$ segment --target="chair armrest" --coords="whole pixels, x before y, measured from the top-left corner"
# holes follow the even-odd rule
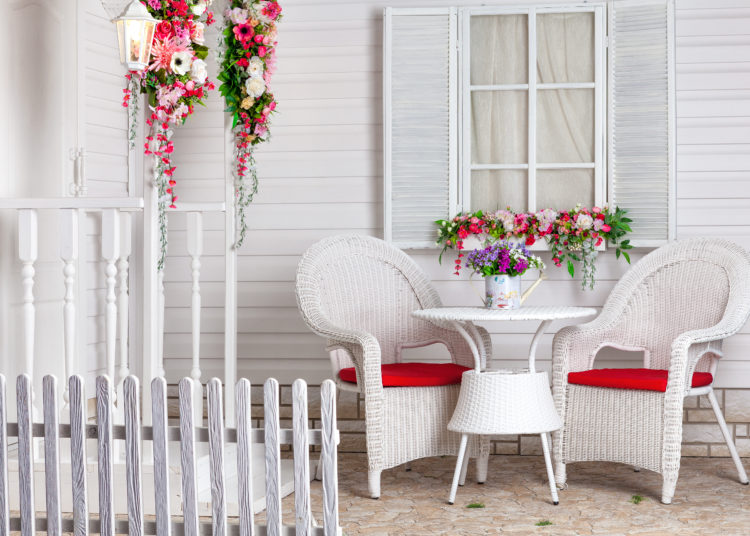
[[[676,384],[672,387],[675,391],[679,390],[690,391],[692,382],[692,377],[699,360],[708,354],[712,354],[714,360],[723,357],[722,346],[723,340],[736,332],[739,328],[734,330],[723,322],[711,327],[685,332],[679,335],[672,343],[669,371],[668,391],[671,384]]]

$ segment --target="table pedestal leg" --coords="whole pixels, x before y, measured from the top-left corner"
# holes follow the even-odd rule
[[[549,485],[554,505],[559,504],[559,500],[555,480],[549,449],[548,434],[543,432],[541,435],[542,446],[543,450]]]
[[[457,489],[461,472],[463,466],[463,462],[466,452],[468,438],[468,434],[462,434],[455,470],[448,502],[450,505],[454,504]]]

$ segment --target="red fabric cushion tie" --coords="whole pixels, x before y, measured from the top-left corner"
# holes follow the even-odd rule
[[[403,387],[436,386],[460,384],[462,373],[470,368],[450,363],[395,363],[381,365],[382,382],[384,387]],[[342,381],[356,384],[356,373],[354,367],[339,370],[339,376]]]
[[[611,369],[606,368],[568,373],[568,383],[582,385],[611,388],[645,390],[665,392],[667,386],[668,370],[642,368],[638,369]],[[704,372],[694,372],[692,379],[692,387],[700,387],[710,385],[713,381],[712,374]]]

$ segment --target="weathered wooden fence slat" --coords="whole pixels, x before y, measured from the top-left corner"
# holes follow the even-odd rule
[[[82,376],[75,375],[70,377],[69,382],[70,435],[72,496],[73,502],[74,536],[87,536],[89,532],[88,513],[86,467],[86,413],[84,403],[85,397]]]
[[[134,536],[198,536],[219,535],[242,536],[339,536],[336,459],[339,436],[336,426],[335,385],[329,380],[321,388],[322,430],[309,430],[308,423],[307,385],[300,379],[293,384],[292,429],[280,429],[279,384],[274,378],[264,383],[264,428],[252,428],[251,383],[245,379],[239,381],[234,391],[237,428],[225,428],[222,382],[213,378],[207,385],[208,414],[207,427],[197,427],[195,405],[203,403],[193,397],[197,391],[190,377],[179,382],[180,426],[169,426],[167,416],[167,390],[164,378],[155,379],[151,385],[152,427],[141,424],[139,380],[129,375],[121,384],[122,396],[117,403],[122,425],[114,425],[114,388],[109,376],[96,378],[96,424],[87,424],[83,378],[71,376],[68,382],[70,424],[59,424],[57,380],[52,375],[43,378],[43,423],[34,423],[32,382],[28,375],[19,376],[16,385],[18,423],[8,423],[5,378],[0,374],[0,536],[16,532],[26,536],[42,531],[55,536],[72,532],[75,536],[127,534]],[[280,464],[281,444],[293,446],[295,471],[295,525],[283,525],[281,511]],[[323,470],[323,526],[315,526],[311,511],[309,445],[321,445]],[[200,520],[198,508],[197,443],[208,443],[212,521]],[[171,513],[170,502],[168,450],[170,441],[180,443],[180,465],[182,476],[182,516]],[[239,518],[228,519],[227,511],[226,482],[227,443],[237,443]],[[99,515],[90,517],[87,500],[86,440],[97,440]],[[155,519],[144,519],[142,452],[144,441],[152,441],[154,483]],[[43,438],[46,493],[46,515],[37,517],[34,501],[34,438]],[[8,442],[11,437],[18,437],[19,516],[10,517],[9,498],[15,491],[8,488]],[[114,463],[115,441],[123,441],[127,512],[115,511]],[[253,512],[253,472],[265,470],[266,484],[266,523],[255,524]],[[63,511],[60,490],[61,474],[68,469],[72,480],[72,518]],[[70,438],[70,464],[60,464],[60,438]],[[253,467],[253,447],[264,444],[264,468]],[[128,517],[115,517],[126,512]]]
[[[6,381],[4,376],[0,374],[0,536],[9,536],[10,530],[9,492],[8,483],[8,457],[7,455],[8,449],[7,415],[6,396]]]
[[[323,466],[323,523],[326,536],[337,536],[339,532],[337,465],[337,446],[339,442],[339,436],[336,424],[336,387],[332,380],[326,380],[321,386],[321,415],[322,451],[321,462]]]
[[[124,419],[126,431],[125,452],[127,491],[128,527],[130,536],[143,536],[143,511],[141,478],[141,435],[139,381],[135,376],[127,376],[123,383],[123,398],[119,403],[124,405]]]
[[[33,536],[35,529],[34,525],[35,511],[34,495],[33,440],[31,429],[32,419],[32,388],[30,378],[26,373],[17,378],[18,445],[19,491],[20,504],[21,530],[23,536]]]
[[[240,536],[254,536],[253,483],[252,456],[251,421],[251,383],[246,379],[241,379],[238,383],[236,392],[237,452],[238,492],[239,522]]]
[[[43,408],[45,433],[44,442],[45,488],[47,519],[47,532],[49,536],[61,536],[60,474],[59,461],[59,428],[57,396],[57,380],[54,376],[46,375],[43,379]]]
[[[179,383],[179,397],[181,442],[181,459],[184,525],[184,536],[198,536],[199,519],[198,515],[196,461],[194,419],[193,381],[189,378],[183,378]]]
[[[223,406],[222,402],[223,398],[221,381],[214,377],[207,385],[208,407],[209,448],[211,491],[212,503],[212,512],[213,534],[217,536],[226,535],[226,523],[227,517],[225,483],[224,450],[224,441]]]
[[[113,454],[112,421],[113,417],[112,404],[112,385],[109,376],[99,376],[96,380],[96,389],[98,436],[97,448],[98,470],[99,502],[100,532],[103,536],[113,536],[115,532],[115,526],[113,484],[114,477],[113,464]]]
[[[294,441],[293,445],[294,465],[294,488],[302,493],[295,493],[295,507],[296,517],[295,522],[297,534],[307,536],[312,525],[311,520],[310,491],[309,446],[307,439],[308,430],[307,386],[304,381],[297,379],[293,385],[293,423]]]
[[[282,521],[280,484],[281,476],[279,431],[280,427],[279,416],[279,385],[276,379],[270,378],[264,383],[264,413],[266,472],[266,513],[268,528],[268,536],[278,536]]]
[[[168,448],[167,386],[164,378],[155,378],[152,382],[152,435],[153,461],[156,529],[158,536],[169,536],[171,527],[170,518],[169,473]]]

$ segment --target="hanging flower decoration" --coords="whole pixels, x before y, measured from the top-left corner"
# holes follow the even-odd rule
[[[627,250],[632,249],[630,242],[624,237],[631,231],[630,224],[632,220],[626,216],[627,211],[619,208],[600,207],[584,208],[579,205],[569,211],[541,210],[535,213],[517,213],[508,209],[490,213],[479,211],[472,213],[462,213],[449,220],[438,220],[438,237],[437,244],[443,247],[440,256],[449,248],[456,248],[459,257],[455,260],[455,274],[460,275],[465,240],[472,236],[481,237],[486,245],[505,240],[523,242],[525,246],[531,246],[543,237],[548,243],[554,264],[559,267],[565,262],[571,278],[575,273],[574,261],[582,263],[582,289],[593,288],[595,281],[595,263],[599,247],[605,242],[615,247],[616,258],[622,256],[629,264],[630,258]]]
[[[269,139],[269,118],[276,108],[277,103],[268,87],[276,67],[277,24],[281,18],[281,7],[276,0],[230,0],[225,15],[226,25],[222,33],[223,44],[219,91],[224,96],[227,112],[232,114],[232,127],[234,138],[236,213],[239,229],[235,247],[240,247],[245,239],[247,230],[246,211],[258,189],[258,180],[253,153],[253,147]]]
[[[131,147],[134,143],[136,129],[138,92],[147,94],[151,113],[146,122],[150,129],[144,148],[144,154],[154,156],[154,179],[158,194],[158,201],[161,249],[158,264],[159,271],[163,268],[167,247],[167,208],[176,208],[177,199],[174,176],[175,168],[171,159],[174,149],[171,139],[173,127],[184,123],[188,116],[192,114],[197,104],[203,105],[208,92],[216,87],[208,78],[206,59],[208,52],[204,35],[205,28],[214,22],[213,13],[207,10],[213,0],[141,0],[153,17],[160,20],[155,29],[150,61],[147,69],[142,72],[129,72],[126,76],[128,83],[122,105],[129,108]]]

